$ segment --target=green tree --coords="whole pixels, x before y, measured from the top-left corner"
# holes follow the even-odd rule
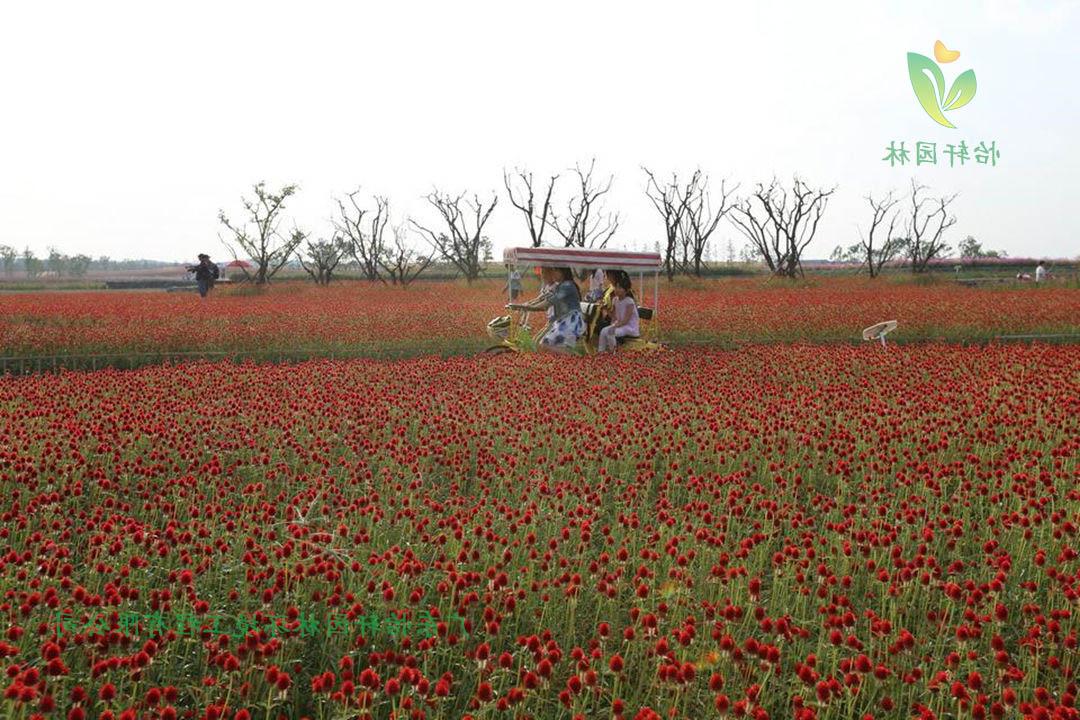
[[[42,261],[36,257],[34,253],[29,248],[25,248],[23,254],[24,269],[28,279],[36,278],[40,275],[44,268]]]
[[[67,259],[66,266],[70,276],[79,278],[84,277],[90,266],[93,261],[90,256],[83,254],[78,254]]]
[[[845,248],[839,245],[835,247],[830,256],[830,261],[841,263],[852,263],[864,261],[862,243],[856,243]]]
[[[8,245],[0,245],[0,257],[2,259],[5,275],[9,277],[13,274],[18,253],[14,248]]]
[[[983,259],[1002,258],[1007,256],[1003,251],[989,250],[984,250],[980,242],[978,242],[974,236],[968,235],[960,242],[959,247],[960,257],[969,262],[976,260]]]
[[[54,247],[48,248],[49,254],[46,263],[47,269],[58,277],[63,275],[67,265],[67,257],[61,253]]]
[[[348,251],[348,243],[336,234],[329,240],[321,239],[314,241],[307,239],[305,234],[306,249],[297,255],[300,265],[311,277],[317,285],[325,286],[330,283],[333,273]]]

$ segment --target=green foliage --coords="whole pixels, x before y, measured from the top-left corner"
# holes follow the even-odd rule
[[[26,276],[31,279],[39,277],[44,270],[44,263],[39,259],[35,255],[28,247],[23,251],[23,263]]]
[[[5,275],[10,277],[13,274],[16,260],[18,256],[17,251],[12,247],[8,245],[0,245],[0,258],[2,261]]]
[[[79,254],[71,257],[65,257],[65,263],[68,272],[71,277],[80,278],[84,277],[90,266],[93,261],[90,256],[83,254]]]
[[[973,236],[968,235],[960,242],[958,250],[961,258],[968,261],[982,259],[1003,258],[1008,257],[1004,251],[988,250],[983,249],[981,243],[976,240]]]
[[[536,352],[538,349],[538,344],[532,335],[528,328],[517,326],[516,333],[512,340],[513,344],[520,350],[526,352]]]

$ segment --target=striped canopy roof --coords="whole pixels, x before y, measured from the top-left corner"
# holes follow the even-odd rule
[[[659,253],[635,252],[616,250],[598,250],[582,248],[546,248],[518,247],[504,250],[504,263],[509,266],[571,267],[576,268],[598,269],[610,268],[631,271],[658,272],[662,266],[662,258]]]

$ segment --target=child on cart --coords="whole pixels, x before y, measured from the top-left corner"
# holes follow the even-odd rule
[[[639,337],[640,332],[637,306],[632,290],[631,282],[628,274],[620,273],[615,279],[613,290],[614,294],[611,323],[600,330],[599,347],[599,352],[615,352],[618,342],[618,338],[631,337]]]

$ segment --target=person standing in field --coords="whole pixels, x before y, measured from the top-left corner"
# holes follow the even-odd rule
[[[1039,283],[1044,281],[1046,277],[1046,269],[1044,261],[1040,261],[1037,266],[1035,270],[1035,282]]]
[[[198,265],[188,267],[188,271],[194,273],[198,288],[199,293],[201,298],[205,299],[209,291],[213,286],[214,282],[219,278],[219,270],[216,264],[211,262],[209,255],[204,253],[198,255],[199,263]]]
[[[503,286],[503,290],[508,290],[512,302],[516,301],[522,292],[522,277],[520,272],[515,268],[510,274],[507,284]]]
[[[515,302],[523,287],[520,273],[518,273],[519,279],[519,289],[511,304],[523,312],[520,322],[527,328],[526,320],[528,309],[524,309],[525,305],[542,304],[546,309],[547,325],[554,320],[554,306],[547,302],[550,296],[558,285],[558,281],[538,265],[535,269],[540,284],[540,288],[537,297],[525,304],[518,307]],[[503,289],[509,289],[513,292],[513,285],[509,282]],[[547,330],[546,326],[541,334]],[[539,342],[539,335],[536,340]]]

